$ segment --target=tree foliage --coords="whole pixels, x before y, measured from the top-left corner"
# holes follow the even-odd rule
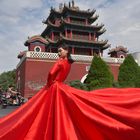
[[[90,69],[88,73],[87,80],[86,78],[85,82],[87,85],[89,89],[89,90],[101,88],[112,87],[113,81],[113,76],[109,68],[109,67],[100,57],[94,56],[93,60],[92,61],[92,65],[91,63]]]
[[[8,86],[11,85],[15,87],[16,83],[15,85],[16,72],[15,69],[14,70],[6,72],[1,73],[0,76],[0,86],[1,86],[3,90],[7,90]]]
[[[74,80],[76,81],[72,81],[68,84],[72,87],[76,87],[75,88],[84,90],[88,90],[88,86],[87,88],[86,84],[82,83],[78,80]]]
[[[140,89],[140,65],[138,68],[138,72],[136,80],[135,87],[139,87]]]
[[[134,58],[130,55],[128,55],[125,59],[123,63],[121,64],[119,72],[118,81],[120,86],[123,87],[140,87],[140,70],[137,63],[135,62]]]
[[[135,87],[136,87],[140,88],[140,66],[139,66],[138,70],[137,79],[136,77]]]

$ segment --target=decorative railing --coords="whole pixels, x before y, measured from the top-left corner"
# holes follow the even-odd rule
[[[53,53],[39,52],[29,51],[27,52],[26,53],[26,57],[29,58],[39,58],[44,59],[42,58],[47,59],[58,59],[58,54],[57,53]]]
[[[76,39],[89,41],[89,36],[87,35],[81,35],[83,34],[79,35],[73,34],[72,37],[72,39]]]
[[[41,52],[27,51],[22,58],[17,66],[18,68],[22,62],[27,58],[43,59],[50,59],[54,60],[58,59],[58,54],[56,53]],[[90,62],[92,61],[93,56],[83,55],[72,55],[72,57],[74,60],[75,61]],[[106,57],[102,57],[102,58],[105,62],[112,63],[123,63],[124,59],[122,58],[116,58]]]
[[[85,25],[86,24],[85,21],[81,21],[71,20],[71,23],[79,25]]]

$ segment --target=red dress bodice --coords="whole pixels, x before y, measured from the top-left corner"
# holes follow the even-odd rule
[[[69,73],[71,65],[68,61],[67,59],[59,59],[55,64],[51,70],[50,71],[48,75],[47,84],[48,87],[54,83],[54,82],[58,81],[59,82],[63,82],[66,78]]]

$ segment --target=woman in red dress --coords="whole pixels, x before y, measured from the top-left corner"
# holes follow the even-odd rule
[[[109,88],[92,91],[85,91],[73,88],[67,85],[63,84],[63,82],[66,78],[69,72],[71,66],[72,60],[69,54],[67,49],[61,47],[58,51],[60,58],[55,64],[49,74],[48,79],[47,85],[42,89],[33,97],[29,101],[12,113],[7,116],[0,119],[0,140],[61,140],[140,140],[140,88],[127,88],[123,89]]]

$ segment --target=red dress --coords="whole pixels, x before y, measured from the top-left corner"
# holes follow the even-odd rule
[[[140,88],[129,88],[121,89],[109,88],[97,90],[89,92],[81,90],[76,89],[62,83],[68,75],[70,69],[70,65],[66,59],[59,59],[50,72],[48,78],[48,84],[26,103],[22,106],[12,113],[5,117],[0,119],[0,140],[140,140]]]

